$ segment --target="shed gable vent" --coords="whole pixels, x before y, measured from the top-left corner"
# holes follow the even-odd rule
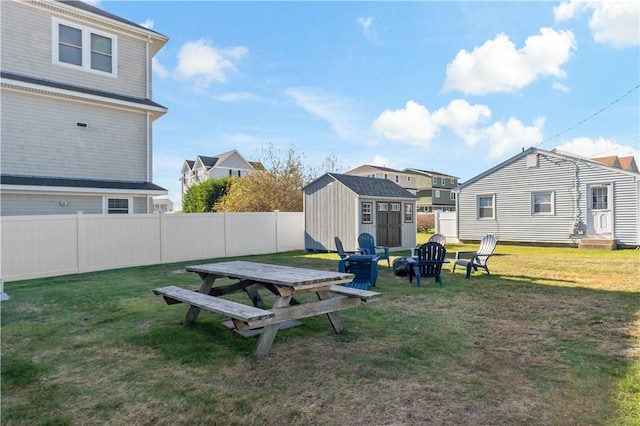
[[[531,168],[538,167],[538,155],[536,154],[528,154],[526,158],[526,166],[527,168]]]

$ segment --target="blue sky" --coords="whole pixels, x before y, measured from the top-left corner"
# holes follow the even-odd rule
[[[201,155],[213,156],[236,148],[247,160],[260,160],[262,149],[272,144],[284,153],[292,147],[306,162],[317,170],[327,156],[335,156],[343,171],[368,163],[399,169],[409,167],[435,171],[459,177],[463,182],[532,145],[549,150],[556,148],[584,156],[634,155],[640,165],[640,55],[640,1],[492,2],[473,1],[355,2],[329,2],[103,1],[92,4],[168,36],[170,40],[154,59],[154,101],[168,107],[169,112],[154,123],[154,182],[169,190],[169,198],[180,203],[180,170],[184,160]]]

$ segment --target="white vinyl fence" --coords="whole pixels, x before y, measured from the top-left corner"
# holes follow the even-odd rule
[[[304,249],[304,213],[267,212],[263,213],[220,213],[178,214],[92,215],[79,213],[75,215],[19,216],[0,217],[0,280],[5,282],[127,267],[236,256],[273,253]]]
[[[446,238],[448,242],[458,242],[457,221],[457,216],[455,212],[434,211],[435,218],[434,216],[435,232],[438,233],[443,234]]]

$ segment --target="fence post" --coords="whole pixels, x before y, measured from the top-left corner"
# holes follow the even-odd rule
[[[441,233],[440,216],[440,210],[434,210],[434,224],[435,232],[436,234]]]
[[[278,230],[278,224],[279,218],[278,214],[279,210],[274,210],[275,224],[275,247],[276,253],[279,253],[279,248],[278,250],[279,245]]]
[[[84,270],[83,266],[86,264],[86,257],[84,254],[86,250],[84,242],[85,238],[85,226],[84,222],[83,211],[76,211],[76,221],[77,237],[76,241],[77,259],[76,272],[81,274]]]

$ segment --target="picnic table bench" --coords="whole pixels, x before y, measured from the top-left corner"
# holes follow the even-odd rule
[[[187,326],[196,320],[202,308],[231,318],[231,325],[224,323],[229,327],[246,336],[261,334],[254,354],[258,356],[267,355],[278,331],[295,323],[299,324],[299,319],[326,314],[335,332],[339,333],[344,327],[343,321],[338,312],[342,310],[352,308],[380,295],[380,293],[345,287],[338,284],[350,282],[353,278],[353,274],[242,261],[233,261],[185,267],[186,271],[198,273],[201,278],[200,288],[197,292],[174,286],[157,288],[152,291],[157,295],[162,295],[168,304],[185,303],[191,305],[183,323]],[[251,298],[252,306],[224,299],[220,296],[244,291]],[[260,285],[276,295],[273,305],[270,309],[264,309],[265,304],[257,290]],[[315,291],[318,300],[314,302],[301,303],[295,300],[294,296]],[[214,286],[214,281],[219,278],[239,279],[238,283],[221,286]]]

